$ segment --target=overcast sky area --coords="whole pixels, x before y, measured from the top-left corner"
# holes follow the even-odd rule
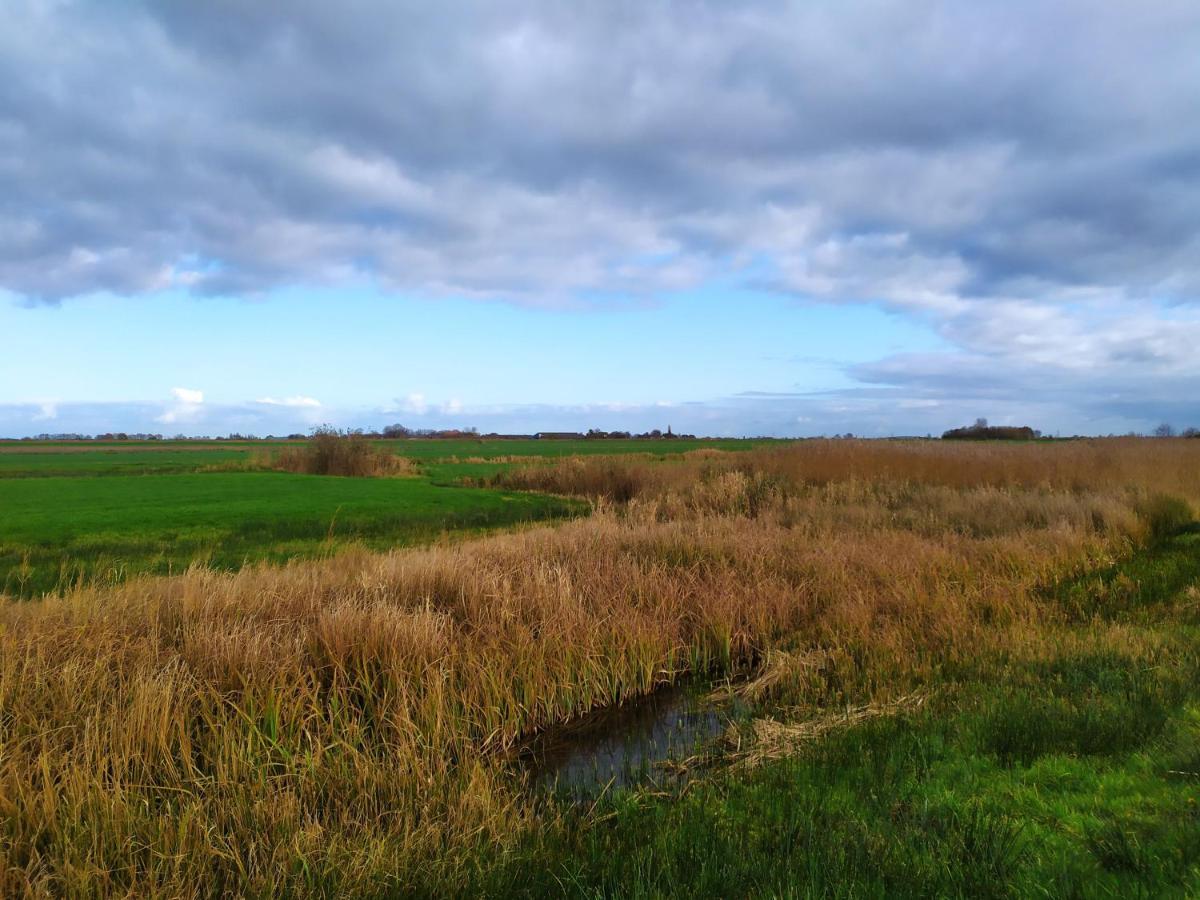
[[[925,434],[986,417],[994,424],[1028,424],[1048,432],[1098,434],[1200,424],[1200,10],[1195,0],[940,2],[494,2],[466,3],[8,0],[0,47],[0,437],[48,432],[287,433],[325,422],[344,426],[477,427],[482,431],[667,428],[712,435]]]

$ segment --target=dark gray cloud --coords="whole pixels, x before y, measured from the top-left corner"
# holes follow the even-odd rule
[[[173,286],[204,294],[247,294],[289,285],[374,284],[427,295],[457,294],[539,305],[570,305],[693,287],[719,276],[821,302],[877,302],[930,323],[956,351],[943,385],[966,369],[1065,373],[1059,382],[1081,386],[1107,379],[1152,386],[1155,397],[1193,375],[1200,278],[1200,6],[1181,0],[1121,4],[1016,2],[700,2],[324,3],[102,3],[77,0],[13,0],[0,35],[0,288],[28,301],[57,301],[99,290],[135,294]],[[851,374],[905,389],[933,374],[896,358]]]
[[[0,41],[0,284],[19,295],[52,300],[95,290],[142,291],[174,283],[200,291],[243,292],[289,284],[371,278],[405,289],[560,303],[586,292],[649,292],[691,283],[750,258],[769,266],[779,287],[830,299],[878,299],[908,307],[920,285],[968,297],[1048,295],[1083,285],[1190,301],[1197,295],[1200,134],[1200,9],[1168,0],[1099,9],[1093,3],[598,3],[414,4],[296,2],[283,9],[228,0],[199,4],[110,4],[16,0]]]

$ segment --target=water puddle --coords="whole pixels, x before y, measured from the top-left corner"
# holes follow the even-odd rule
[[[575,722],[543,732],[524,747],[517,758],[529,774],[532,787],[537,793],[550,793],[568,800],[587,800],[604,791],[646,784],[664,784],[676,777],[671,765],[703,752],[734,723],[749,716],[749,708],[729,692],[712,693],[713,684],[695,683],[663,688],[646,697],[586,715]]]

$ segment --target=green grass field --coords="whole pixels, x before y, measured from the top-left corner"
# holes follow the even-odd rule
[[[385,441],[378,443],[420,463],[417,477],[376,479],[330,478],[270,472],[229,471],[283,442],[0,442],[0,593],[29,597],[87,579],[116,580],[141,572],[164,574],[198,561],[229,569],[254,560],[276,561],[331,552],[354,541],[377,549],[429,540],[444,532],[483,530],[583,513],[587,506],[579,501],[464,486],[463,482],[488,477],[513,463],[490,461],[510,457],[549,458],[563,455],[649,453],[660,456],[706,447],[733,449],[754,447],[750,441],[559,441],[466,439]]]
[[[66,442],[0,441],[0,478],[20,478],[77,475],[174,474],[245,461],[255,452],[283,447],[292,441],[240,441]],[[391,440],[375,442],[401,456],[423,463],[462,463],[470,459],[491,460],[512,456],[540,458],[580,455],[620,455],[642,453],[663,456],[700,449],[743,450],[772,442],[747,440],[509,440],[441,439],[437,440]]]
[[[0,479],[89,475],[121,475],[168,474],[194,472],[205,467],[241,462],[249,458],[250,448],[215,444],[212,448],[177,447],[149,448],[144,446],[124,447],[53,449],[41,445],[35,450],[15,450],[10,446],[0,445]]]
[[[259,559],[277,560],[332,551],[350,541],[378,547],[428,540],[445,531],[494,528],[578,513],[583,505],[562,499],[468,488],[436,486],[422,478],[352,479],[265,472],[95,477],[54,477],[0,481],[0,568],[3,592],[26,596],[60,588],[81,578],[118,579],[137,572],[167,573],[199,560],[225,569]]]

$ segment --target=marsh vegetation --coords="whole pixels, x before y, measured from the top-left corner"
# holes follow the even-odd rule
[[[970,896],[1180,894],[1200,891],[1200,539],[1191,522],[1200,497],[1200,444],[1179,440],[1000,445],[840,441],[653,458],[596,456],[521,463],[474,475],[499,493],[589,502],[590,515],[550,526],[385,552],[350,547],[331,557],[82,585],[36,601],[10,601],[0,607],[0,893],[57,895],[378,894]],[[667,783],[630,781],[577,804],[533,791],[513,755],[538,734],[689,680],[723,681],[748,710]]]

